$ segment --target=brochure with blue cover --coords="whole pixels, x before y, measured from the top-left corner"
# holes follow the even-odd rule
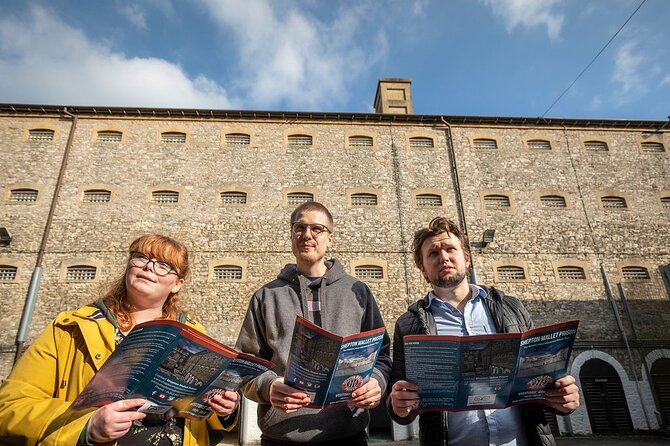
[[[567,374],[568,365],[579,321],[571,321],[534,329],[523,333],[513,333],[467,336],[408,335],[404,337],[406,379],[418,385],[419,403],[413,410],[419,413],[428,410],[443,410],[450,411],[501,408],[522,403],[545,400],[545,391],[559,378]]]
[[[304,391],[310,396],[311,402],[308,407],[319,408],[345,404],[352,392],[370,379],[384,338],[385,327],[344,337],[331,333],[297,315],[284,383]]]
[[[118,345],[112,354],[70,406],[72,410],[104,405],[119,400],[133,398],[146,398],[148,402],[137,410],[167,417],[176,416],[194,419],[207,418],[212,412],[207,402],[216,394],[228,390],[236,391],[249,380],[274,367],[272,363],[252,355],[239,352],[184,324],[168,320],[157,320],[138,324]]]

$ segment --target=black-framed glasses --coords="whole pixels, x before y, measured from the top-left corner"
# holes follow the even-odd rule
[[[317,223],[309,224],[298,222],[294,222],[291,227],[292,233],[297,236],[303,236],[306,232],[308,228],[314,238],[318,237],[323,234],[332,232],[329,228],[324,225]]]
[[[171,273],[177,274],[175,267],[170,264],[166,262],[150,258],[143,254],[139,252],[132,252],[129,261],[132,266],[140,268],[144,268],[148,263],[152,263],[152,270],[156,275],[161,276],[166,276]]]

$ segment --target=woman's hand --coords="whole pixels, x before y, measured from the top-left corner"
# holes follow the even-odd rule
[[[144,399],[129,399],[114,402],[101,407],[94,411],[88,423],[87,432],[87,438],[90,443],[106,443],[121,438],[128,432],[132,425],[133,421],[143,419],[147,414],[134,410],[142,405],[147,401]]]
[[[211,399],[208,400],[208,404],[217,415],[225,418],[234,412],[239,405],[240,395],[234,391],[226,390],[221,394],[214,394]]]

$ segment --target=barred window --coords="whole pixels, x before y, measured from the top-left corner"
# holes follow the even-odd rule
[[[227,145],[250,145],[250,135],[242,133],[230,133],[225,135],[225,141]]]
[[[218,265],[213,268],[213,280],[241,280],[243,276],[243,270],[241,266],[235,265]]]
[[[312,145],[312,136],[308,135],[300,134],[293,135],[288,135],[288,147],[308,147]]]
[[[0,265],[0,281],[13,281],[16,279],[17,267],[9,265]]]
[[[161,142],[171,144],[182,144],[186,143],[186,134],[182,132],[163,132],[161,135]]]
[[[510,198],[505,195],[492,194],[484,196],[484,203],[486,207],[500,208],[507,207],[511,206]]]
[[[593,141],[588,141],[584,142],[585,149],[588,151],[599,152],[606,152],[609,150],[608,145],[606,142],[602,141],[598,141],[592,140]]]
[[[10,201],[15,202],[36,202],[38,195],[38,191],[33,189],[15,189],[10,191]]]
[[[377,195],[370,193],[356,193],[351,195],[351,206],[376,206],[378,203]]]
[[[306,192],[295,192],[287,194],[287,203],[290,205],[298,205],[315,200],[313,194]]]
[[[83,201],[91,203],[108,203],[111,199],[111,191],[105,190],[92,189],[90,190],[85,190],[83,194]]]
[[[247,203],[247,193],[240,191],[225,191],[220,193],[220,200],[222,205],[231,204],[242,205]]]
[[[67,268],[66,280],[71,281],[91,281],[95,279],[97,270],[96,266],[82,265],[75,265]]]
[[[120,142],[122,139],[122,132],[116,131],[99,131],[97,134],[97,142]]]
[[[567,207],[567,205],[565,197],[558,195],[545,195],[540,197],[541,206],[545,208],[563,208]]]
[[[50,141],[54,139],[55,130],[50,129],[29,129],[29,135],[28,139],[31,141]]]
[[[533,139],[535,140],[527,140],[528,148],[531,150],[551,150],[551,145],[549,141],[545,140],[537,139]]]
[[[620,209],[627,208],[627,206],[625,198],[616,196],[605,196],[601,198],[602,207],[606,209]]]
[[[501,266],[497,268],[498,280],[525,280],[526,278],[524,269],[522,267],[514,266]]]
[[[369,136],[358,135],[349,137],[349,146],[352,147],[372,147],[373,145],[373,138]]]
[[[650,280],[650,275],[648,269],[644,267],[640,266],[626,266],[621,269],[623,279],[628,280]]]
[[[372,265],[363,265],[355,267],[354,272],[355,276],[359,279],[364,280],[368,279],[379,280],[384,279],[384,272],[382,266]]]
[[[162,190],[160,191],[156,191],[152,192],[152,202],[162,204],[173,204],[178,203],[179,199],[179,192],[175,191]]]
[[[442,206],[442,196],[435,194],[416,194],[416,205],[419,207],[438,207]]]
[[[647,153],[661,153],[665,152],[665,149],[663,144],[659,142],[641,142],[642,152]]]
[[[660,200],[663,208],[666,209],[670,209],[670,196],[664,196],[666,197],[661,197]]]
[[[472,142],[474,142],[474,148],[480,150],[496,150],[498,149],[497,142],[495,139],[491,139],[479,138],[481,139],[476,139]]]
[[[433,138],[425,137],[411,137],[410,139],[409,137],[409,142],[410,148],[434,148],[434,142]]]
[[[585,280],[586,278],[585,270],[578,266],[562,266],[558,268],[558,273],[559,279],[566,280]]]

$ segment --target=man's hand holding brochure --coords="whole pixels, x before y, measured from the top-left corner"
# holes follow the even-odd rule
[[[429,410],[446,410],[453,411],[498,408],[533,401],[547,401],[545,391],[551,388],[556,380],[566,375],[569,361],[579,321],[570,321],[519,333],[466,336],[409,335],[404,337],[406,378],[418,386],[418,404],[411,410],[418,412]]]

